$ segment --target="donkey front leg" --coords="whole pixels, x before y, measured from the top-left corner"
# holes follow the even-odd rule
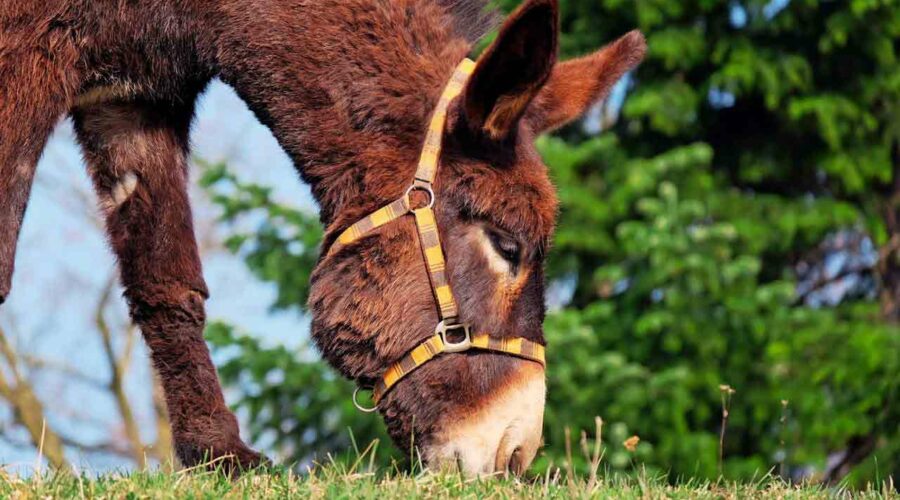
[[[4,303],[10,291],[15,260],[17,241],[29,196],[37,162],[56,117],[43,116],[39,127],[36,123],[28,123],[28,118],[24,118],[25,127],[21,127],[13,106],[0,95],[0,304]]]
[[[68,110],[68,95],[77,84],[78,78],[74,66],[74,51],[64,34],[53,31],[45,33],[35,41],[33,35],[10,29],[0,35],[0,305],[5,301],[10,291],[18,236],[30,193],[36,165],[52,129],[62,114]],[[58,50],[50,55],[41,44],[53,45]],[[0,23],[6,31],[7,26]]]
[[[105,213],[107,229],[112,246],[120,262],[121,277],[133,320],[139,325],[163,384],[178,458],[186,466],[208,463],[210,467],[222,466],[230,472],[258,465],[264,459],[241,442],[236,419],[226,406],[216,372],[203,337],[207,291],[202,275],[186,188],[188,131],[194,103],[176,104],[117,102],[79,108],[73,112],[78,135],[84,149],[93,183]]]

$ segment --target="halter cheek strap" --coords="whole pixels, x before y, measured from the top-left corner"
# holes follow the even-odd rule
[[[471,59],[464,59],[458,66],[444,89],[431,119],[419,160],[414,180],[402,197],[384,206],[355,223],[341,233],[328,251],[329,256],[375,229],[411,213],[415,218],[421,248],[428,270],[429,278],[440,319],[433,336],[413,349],[400,360],[389,367],[373,389],[374,408],[364,408],[355,400],[358,389],[354,394],[354,402],[361,411],[374,411],[385,394],[406,375],[438,355],[476,349],[505,353],[545,365],[544,346],[524,338],[495,338],[486,333],[471,335],[468,325],[458,323],[458,307],[446,275],[445,260],[433,209],[436,197],[432,186],[437,173],[442,146],[442,141],[449,105],[462,91],[476,64]],[[428,204],[420,208],[411,208],[410,194],[418,189],[428,195]]]

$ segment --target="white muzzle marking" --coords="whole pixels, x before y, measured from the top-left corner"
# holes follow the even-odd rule
[[[524,361],[518,364],[517,374],[479,409],[468,415],[459,415],[450,420],[426,452],[425,461],[429,466],[445,469],[457,469],[468,477],[509,473],[522,474],[527,468],[540,448],[546,388],[544,367],[532,362]]]

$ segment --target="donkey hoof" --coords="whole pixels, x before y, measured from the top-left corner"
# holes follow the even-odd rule
[[[230,451],[223,456],[221,468],[228,476],[237,476],[252,470],[268,468],[272,466],[272,461],[265,456],[251,449],[240,443],[239,447]],[[215,470],[217,464],[213,463],[209,465]]]
[[[232,444],[207,446],[184,442],[176,444],[176,453],[183,466],[187,468],[199,468],[211,471],[220,471],[229,476],[237,476],[254,469],[271,466],[272,462],[266,456],[254,451],[239,441]]]

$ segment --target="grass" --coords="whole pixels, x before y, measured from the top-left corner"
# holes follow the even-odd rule
[[[419,460],[412,460],[412,471],[405,471],[396,465],[390,468],[379,467],[376,463],[377,440],[361,451],[356,445],[339,459],[330,458],[328,464],[311,467],[302,475],[287,467],[253,471],[234,479],[204,466],[175,472],[154,471],[95,474],[63,472],[44,472],[22,475],[0,466],[0,498],[180,498],[209,499],[324,498],[371,499],[464,498],[478,499],[533,498],[642,498],[706,499],[740,498],[818,499],[823,498],[900,499],[892,478],[862,490],[853,490],[841,487],[829,488],[819,485],[791,485],[771,475],[751,482],[707,481],[687,481],[672,485],[663,477],[654,477],[641,468],[628,475],[615,472],[601,472],[603,453],[600,439],[592,443],[582,434],[581,451],[589,465],[587,474],[581,476],[570,466],[563,468],[549,467],[545,474],[521,479],[501,476],[476,478],[466,478],[457,473],[424,471]],[[567,464],[572,464],[572,447],[567,445]],[[596,419],[598,439],[602,431],[602,419]]]
[[[24,477],[0,471],[0,498],[207,498],[211,499],[232,498],[376,498],[380,500],[399,498],[566,498],[789,498],[900,498],[892,483],[862,491],[824,488],[820,486],[793,486],[771,478],[754,483],[706,482],[690,482],[679,485],[669,485],[661,478],[619,476],[594,480],[582,479],[568,479],[560,473],[524,480],[505,478],[465,479],[456,474],[426,472],[411,474],[394,471],[381,473],[357,472],[351,467],[334,464],[313,469],[309,474],[298,475],[288,470],[272,472],[253,472],[233,480],[215,472],[183,471],[174,473],[150,472],[107,474],[95,477],[62,473]]]

